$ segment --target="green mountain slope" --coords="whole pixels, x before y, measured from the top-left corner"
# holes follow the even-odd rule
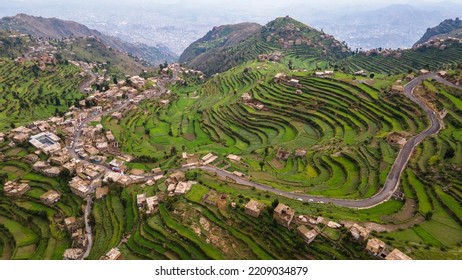
[[[51,41],[51,44],[55,45],[59,50],[62,57],[66,59],[105,64],[106,66],[112,73],[122,75],[137,75],[144,70],[148,69],[149,65],[144,61],[138,58],[119,51],[106,45],[97,38],[91,37],[86,37],[84,38],[75,38],[68,40]]]
[[[248,38],[261,30],[261,25],[254,23],[239,23],[241,24],[230,25],[226,25],[215,27],[202,38],[191,44],[182,54],[179,59],[180,63],[188,65],[200,64],[202,60],[206,60],[211,56],[221,50],[237,45]]]
[[[19,14],[13,17],[5,17],[0,20],[0,29],[14,30],[22,33],[29,34],[37,38],[62,39],[71,37],[75,38],[82,37],[96,37],[104,44],[122,52],[126,52],[134,56],[138,57],[156,65],[165,61],[170,62],[176,61],[177,57],[170,52],[160,50],[154,47],[143,44],[132,44],[111,36],[106,35],[96,30],[90,29],[84,25],[71,21],[67,21],[55,18],[50,18],[36,17],[24,14]]]
[[[272,53],[277,51],[282,53],[284,62],[290,63],[294,67],[316,67],[317,62],[346,57],[350,53],[345,45],[331,36],[310,27],[289,17],[281,17],[270,22],[252,34],[247,33],[248,38],[236,44],[235,41],[229,45],[218,43],[225,37],[219,33],[217,37],[213,37],[215,33],[212,29],[205,37],[194,43],[187,50],[180,58],[180,62],[184,63],[189,67],[197,69],[209,75],[227,70],[246,61],[257,59],[258,55]],[[206,45],[206,52],[200,52],[200,45]],[[221,27],[218,31],[222,30],[226,33],[226,27]]]
[[[50,65],[41,71],[34,62],[27,62],[22,65],[8,59],[0,58],[0,130],[4,130],[13,124],[17,126],[26,124],[34,120],[48,117],[60,112],[64,112],[77,100],[81,99],[82,95],[79,89],[79,85],[86,79],[80,75],[81,70],[73,65],[59,64],[54,66]]]

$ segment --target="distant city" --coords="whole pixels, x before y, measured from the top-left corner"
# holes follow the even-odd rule
[[[14,2],[0,11],[0,16],[12,16],[17,13],[22,12],[49,17],[56,17],[76,21],[105,33],[133,43],[137,42],[158,47],[166,47],[178,55],[190,44],[201,37],[214,26],[249,21],[263,24],[277,16],[283,16],[272,7],[263,5],[255,8],[253,13],[243,12],[237,8],[233,9],[222,10],[218,7],[194,7],[190,6],[180,10],[174,5],[150,5],[144,9],[127,9],[122,6],[114,5],[110,7],[103,6],[105,12],[101,14],[100,9],[87,7],[75,8],[68,8],[63,12],[63,6],[36,6],[30,5],[25,9]],[[359,7],[340,10],[331,9],[327,12],[307,5],[302,7],[293,6],[283,10],[291,13],[292,17],[333,35],[340,40],[346,42],[351,49],[394,48],[409,48],[416,42],[429,26],[434,26],[446,18],[453,18],[462,14],[462,5],[449,2],[431,4],[407,5],[394,5],[368,10]]]

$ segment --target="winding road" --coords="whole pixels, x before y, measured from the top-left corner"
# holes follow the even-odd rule
[[[443,122],[439,118],[435,112],[419,99],[414,96],[413,91],[416,86],[424,80],[429,79],[434,79],[443,84],[455,87],[454,85],[433,73],[429,73],[416,78],[404,86],[404,94],[412,101],[417,104],[423,109],[430,120],[431,124],[426,130],[408,140],[399,153],[387,177],[383,188],[376,194],[369,198],[356,200],[348,199],[340,199],[314,196],[289,192],[281,190],[265,185],[249,181],[227,171],[211,166],[207,166],[183,168],[183,170],[194,169],[198,168],[208,172],[216,173],[219,177],[231,179],[239,184],[274,193],[286,197],[306,202],[323,203],[331,203],[340,206],[351,208],[362,209],[371,208],[390,199],[399,186],[401,175],[407,164],[416,146],[427,137],[436,133],[443,127]]]
[[[98,164],[92,163],[84,159],[80,159],[76,151],[75,145],[80,138],[82,134],[82,129],[89,123],[100,117],[119,111],[128,106],[131,102],[127,100],[110,110],[101,113],[97,115],[92,116],[85,119],[80,122],[73,136],[72,143],[69,149],[69,155],[73,158],[77,159],[84,162],[88,164],[93,164],[98,165],[102,167],[107,171],[112,171],[107,165],[102,164]],[[93,196],[91,195],[95,189],[93,183],[90,187],[89,195],[86,196],[86,205],[84,213],[85,232],[87,239],[87,246],[85,251],[81,259],[87,258],[90,254],[93,243],[92,226],[91,228],[89,216],[91,212],[93,200]],[[90,86],[96,79],[96,77],[92,71],[88,68],[84,68],[85,72],[90,75],[91,78],[83,84],[82,84],[80,88],[83,93],[84,89]],[[159,92],[152,94],[146,96],[146,98],[151,98],[155,96],[159,96],[165,92],[166,92],[166,88],[160,83],[158,83],[159,88]],[[95,179],[100,179],[103,177],[104,173],[103,174]]]
[[[369,198],[356,200],[350,199],[340,199],[314,196],[289,192],[281,190],[262,184],[250,181],[225,170],[210,165],[186,167],[179,169],[183,171],[196,169],[200,169],[207,172],[216,173],[219,177],[232,179],[238,184],[256,188],[256,189],[269,192],[289,198],[305,202],[320,203],[331,203],[335,205],[351,208],[362,209],[370,208],[387,201],[390,199],[399,186],[401,175],[407,164],[416,146],[420,143],[427,137],[436,133],[443,127],[443,122],[434,111],[418,98],[414,96],[413,92],[416,86],[426,79],[433,79],[446,85],[456,87],[451,83],[443,79],[434,73],[430,73],[417,77],[404,86],[404,95],[424,110],[431,123],[429,127],[424,131],[416,135],[407,141],[400,151],[387,177],[383,188],[376,194]],[[69,150],[72,157],[90,163],[90,162],[80,159],[75,150],[75,145],[81,136],[82,130],[88,123],[99,117],[121,110],[130,104],[128,100],[112,109],[82,120],[73,136],[73,143]],[[85,229],[88,241],[88,245],[82,258],[87,258],[93,245],[92,229],[88,219],[91,212],[92,200],[92,195],[86,197],[87,203],[84,216],[85,220]],[[90,80],[80,87],[82,90],[92,84],[96,78],[89,68],[84,70],[91,76]],[[159,84],[160,92],[145,98],[150,98],[156,95],[158,96],[167,90],[160,82]],[[109,167],[103,164],[98,164],[109,171]],[[91,187],[91,193],[95,189]],[[146,176],[147,179],[153,176]]]

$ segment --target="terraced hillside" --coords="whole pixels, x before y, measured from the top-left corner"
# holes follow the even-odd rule
[[[25,37],[21,37],[20,34],[14,32],[2,30],[0,28],[0,57],[7,57],[13,59],[20,56],[27,51],[28,47],[32,46],[32,41],[29,36]]]
[[[30,165],[24,161],[24,156],[31,152],[28,148],[8,148],[3,142],[0,146],[0,152],[6,156],[0,161],[0,178],[1,182],[0,193],[0,259],[62,259],[63,251],[71,246],[70,237],[65,229],[63,218],[81,215],[81,208],[82,200],[71,193],[65,178],[49,178],[33,172]],[[31,189],[20,198],[6,197],[3,192],[3,183],[8,180],[18,180],[29,183]],[[61,200],[53,206],[48,206],[38,198],[48,190],[57,190],[62,196]]]
[[[55,114],[66,112],[68,107],[74,104],[74,102],[81,99],[82,95],[80,91],[79,86],[87,77],[80,75],[81,70],[73,65],[61,64],[54,66],[49,66],[42,70],[35,63],[29,62],[22,64],[15,63],[9,59],[0,58],[0,130],[4,130],[12,125],[24,125],[34,120],[46,118]]]
[[[449,37],[462,38],[462,20],[456,18],[455,20],[449,19],[443,21],[437,26],[432,28],[428,28],[424,35],[414,44],[417,45],[422,44],[430,40],[441,39]]]
[[[119,51],[105,45],[98,38],[87,37],[89,38],[78,38],[61,41],[52,42],[52,44],[57,46],[63,58],[76,61],[80,61],[91,62],[100,64],[104,64],[104,68],[107,68],[111,74],[123,77],[126,75],[139,75],[144,70],[149,69],[149,64],[146,62],[135,57]]]
[[[294,69],[323,70],[330,69],[341,70],[348,73],[352,73],[362,70],[376,74],[396,75],[424,68],[430,70],[450,69],[456,67],[462,63],[462,45],[454,40],[447,40],[437,45],[423,45],[412,49],[398,50],[382,50],[362,52],[351,52],[345,44],[338,41],[333,37],[288,17],[283,17],[272,21],[259,29],[252,32],[247,31],[245,40],[237,41],[227,44],[227,26],[218,27],[210,32],[205,36],[189,46],[180,58],[180,62],[191,68],[200,70],[208,75],[223,72],[244,62],[256,60],[259,55],[279,52],[283,63]],[[229,37],[233,38],[234,30]]]
[[[261,30],[261,25],[254,23],[239,23],[241,24],[230,25],[226,25],[215,27],[202,38],[193,43],[184,51],[178,61],[183,64],[195,64],[202,59],[208,60],[206,57],[212,56],[223,49],[231,47],[238,44]]]
[[[332,62],[330,66],[340,69],[343,71],[352,73],[361,70],[365,70],[369,72],[396,75],[396,74],[419,70],[423,68],[430,70],[436,71],[436,70],[456,67],[462,63],[462,44],[454,42],[448,41],[444,50],[441,50],[436,47],[421,47],[417,49],[409,49],[401,51],[398,56],[371,55],[367,56],[363,54],[357,54],[336,62]]]
[[[460,259],[461,255],[462,233],[462,181],[460,176],[462,168],[462,140],[461,136],[462,120],[462,105],[460,101],[462,96],[462,90],[444,86],[435,82],[426,81],[421,92],[425,92],[425,96],[431,98],[439,110],[446,109],[448,113],[444,120],[446,128],[436,136],[425,141],[419,146],[408,167],[402,180],[406,199],[417,203],[416,212],[427,220],[419,225],[400,232],[386,234],[396,239],[393,243],[397,246],[414,246],[415,254],[417,258],[429,258]]]
[[[298,89],[285,82],[274,82],[272,76],[284,66],[270,63],[254,63],[241,66],[215,77],[198,89],[191,89],[198,93],[178,91],[170,97],[170,105],[160,106],[155,102],[147,102],[129,113],[120,122],[107,118],[104,126],[112,130],[126,151],[139,156],[148,154],[169,166],[175,165],[176,153],[183,151],[191,153],[206,153],[211,151],[219,154],[222,158],[231,153],[243,156],[244,163],[236,164],[231,162],[230,171],[238,170],[250,175],[253,180],[287,190],[319,195],[356,198],[373,196],[382,185],[396,155],[396,149],[388,144],[386,137],[392,131],[404,131],[411,135],[423,130],[427,125],[426,120],[413,103],[399,95],[386,96],[375,88],[364,84],[351,84],[337,80],[313,78],[303,73],[293,74],[301,82]],[[241,100],[242,92],[249,92],[253,99],[246,103]],[[290,153],[287,159],[277,158],[281,149]],[[295,156],[298,149],[306,150],[306,155]],[[265,106],[261,111],[256,108],[258,104]],[[250,67],[254,70],[244,70]]]
[[[37,17],[25,14],[19,14],[12,17],[5,17],[0,19],[0,28],[4,30],[11,30],[30,35],[36,38],[47,38],[55,40],[59,40],[67,38],[72,38],[93,37],[102,42],[104,46],[109,46],[121,52],[127,53],[156,65],[165,61],[172,62],[176,61],[178,57],[168,50],[162,50],[155,47],[142,44],[135,44],[126,42],[118,38],[106,35],[76,22],[52,18]]]
[[[346,57],[349,53],[345,45],[336,40],[331,36],[312,28],[289,17],[285,17],[275,19],[267,24],[253,35],[249,37],[240,43],[222,47],[220,45],[210,48],[206,53],[198,54],[194,58],[189,50],[185,53],[180,61],[189,67],[199,70],[209,75],[219,72],[223,72],[244,62],[256,59],[261,54],[266,54],[278,51],[282,53],[285,57],[283,61],[288,64],[290,60],[291,67],[307,67],[314,70],[317,62],[321,63],[333,59]],[[206,36],[198,41],[204,44],[215,42],[211,39],[207,40]],[[194,43],[190,48],[194,48]]]

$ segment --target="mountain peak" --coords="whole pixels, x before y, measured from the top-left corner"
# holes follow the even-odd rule
[[[432,28],[428,28],[427,30],[420,40],[416,42],[414,46],[425,43],[432,39],[439,38],[443,39],[449,37],[462,38],[462,21],[458,17],[454,19],[447,19],[442,22],[437,26]]]

